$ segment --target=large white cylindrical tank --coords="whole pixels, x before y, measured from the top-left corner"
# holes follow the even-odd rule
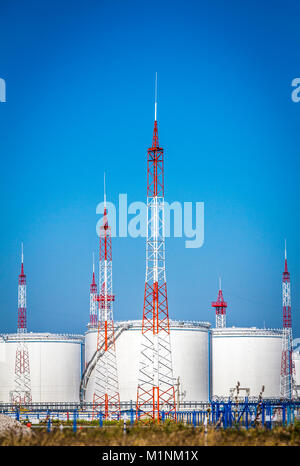
[[[228,397],[239,381],[241,387],[246,388],[250,390],[249,396],[258,396],[263,386],[265,387],[263,394],[264,397],[280,397],[280,378],[282,343],[282,329],[275,330],[251,328],[232,328],[212,329],[212,388],[213,396],[218,397]],[[243,391],[239,394],[244,397],[247,393]]]
[[[211,384],[210,363],[211,341],[210,324],[201,322],[170,322],[173,371],[175,387],[178,395],[178,385],[180,401],[207,401],[209,397],[209,393]],[[123,331],[116,340],[116,350],[119,381],[120,397],[121,401],[136,401],[140,354],[141,330],[141,321],[132,321],[130,322],[117,322],[115,327],[122,326],[129,326],[129,328]],[[86,364],[90,361],[96,349],[97,337],[97,330],[93,329],[89,329],[85,336],[85,352]],[[93,372],[87,386],[85,401],[92,401],[94,390],[94,374]]]
[[[298,396],[299,398],[300,396],[300,351],[298,350],[294,351],[293,352],[293,359],[295,370],[295,383]]]
[[[46,333],[26,333],[23,337],[28,346],[32,397],[33,402],[79,402],[79,389],[82,369],[84,336],[70,335],[62,335]],[[0,402],[11,402],[10,396],[14,388],[16,349],[21,336],[17,334],[0,335]]]

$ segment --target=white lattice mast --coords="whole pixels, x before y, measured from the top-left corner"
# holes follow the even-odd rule
[[[294,366],[292,356],[292,330],[291,307],[291,297],[290,274],[288,271],[286,241],[285,242],[285,264],[282,281],[283,316],[283,327],[282,348],[281,371],[281,382],[280,386],[281,390],[281,396],[287,399],[291,399],[293,394],[294,384]]]
[[[93,418],[97,412],[101,411],[105,419],[118,419],[120,416],[120,402],[118,376],[115,346],[114,324],[113,313],[113,303],[115,299],[112,286],[112,257],[111,234],[111,229],[108,224],[105,188],[105,177],[104,180],[104,208],[103,223],[100,229],[99,279],[99,293],[98,298],[99,308],[97,350],[100,354],[95,369],[95,386],[93,398]]]
[[[18,287],[18,328],[17,326],[18,339],[15,362],[15,372],[14,389],[11,395],[11,401],[16,404],[22,405],[27,404],[32,402],[29,355],[28,347],[24,338],[24,334],[27,333],[27,318],[26,295],[26,276],[24,272],[23,242],[22,244],[21,272],[19,276]]]
[[[176,408],[175,393],[172,364],[172,356],[170,340],[170,332],[166,280],[165,255],[164,201],[164,167],[163,150],[159,145],[157,123],[157,80],[156,78],[155,93],[155,117],[152,147],[148,149],[147,162],[147,230],[146,253],[146,273],[142,329],[140,363],[137,394],[137,410],[136,415],[137,419],[151,419],[159,422],[162,410],[166,413],[169,418],[176,420]]]
[[[97,291],[97,285],[95,279],[95,272],[94,253],[93,256],[93,267],[92,278],[92,282],[90,286],[90,300],[89,327],[93,327],[91,328],[97,327],[98,321],[98,312]]]
[[[216,302],[212,302],[212,307],[215,308],[216,318],[216,328],[225,328],[226,326],[226,314],[227,302],[225,302],[222,291],[221,280],[221,278],[219,278],[219,290],[217,300]]]

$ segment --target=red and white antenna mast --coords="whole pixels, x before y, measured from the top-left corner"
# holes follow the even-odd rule
[[[146,272],[141,344],[141,351],[137,395],[137,419],[145,419],[160,420],[160,411],[164,410],[169,418],[176,420],[176,406],[172,362],[172,358],[166,282],[165,257],[164,199],[164,168],[163,149],[159,147],[157,123],[157,75],[156,73],[155,96],[155,117],[152,147],[148,149],[147,160],[147,220],[146,265]]]
[[[280,386],[281,390],[281,394],[284,398],[291,399],[293,394],[294,384],[294,368],[292,356],[292,330],[291,307],[291,298],[290,275],[288,271],[286,241],[285,242],[285,263],[282,281],[283,314],[283,327],[282,348],[281,371],[281,381]]]
[[[217,300],[218,301],[212,302],[212,307],[215,308],[216,316],[216,328],[225,328],[226,326],[226,314],[227,302],[225,302],[222,291],[221,282],[221,278],[219,278],[219,290]]]
[[[93,398],[93,417],[97,411],[101,411],[106,419],[120,418],[120,402],[115,343],[113,311],[113,303],[115,299],[112,287],[112,258],[111,229],[108,224],[105,187],[105,176],[104,179],[104,208],[103,223],[100,229],[99,279],[99,294],[97,299],[99,303],[99,314],[97,344],[97,351],[100,352],[95,369],[95,386]]]
[[[19,337],[16,351],[15,368],[15,383],[14,390],[11,395],[12,402],[18,404],[27,404],[32,402],[30,373],[29,354],[27,345],[24,338],[22,338],[27,331],[27,322],[26,291],[26,276],[24,272],[23,242],[22,244],[21,272],[19,276],[18,289],[18,324],[17,330]]]
[[[92,282],[90,286],[90,311],[89,318],[90,316],[89,326],[93,328],[97,327],[98,319],[98,309],[97,296],[97,285],[95,281],[95,269],[94,256],[94,252],[93,254],[93,265]]]

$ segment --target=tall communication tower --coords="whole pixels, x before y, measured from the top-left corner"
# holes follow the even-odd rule
[[[97,285],[95,281],[95,270],[94,257],[94,253],[93,256],[93,265],[92,282],[90,286],[90,311],[89,318],[90,316],[89,326],[95,328],[93,327],[97,327],[98,319],[98,313],[97,292]]]
[[[283,398],[291,399],[293,394],[294,382],[294,366],[292,356],[292,330],[291,307],[291,298],[290,275],[288,271],[286,241],[285,243],[285,263],[282,281],[283,314],[283,329],[282,348],[281,371],[281,394]]]
[[[119,388],[115,344],[114,324],[113,315],[113,303],[115,299],[112,287],[112,258],[111,229],[108,224],[105,188],[105,178],[104,180],[104,208],[103,223],[100,229],[99,279],[99,293],[98,297],[99,309],[99,313],[97,343],[97,351],[99,354],[95,369],[95,386],[93,398],[93,418],[97,411],[101,411],[106,419],[114,419],[120,417],[120,403]]]
[[[24,338],[24,335],[27,331],[27,323],[26,292],[26,275],[24,274],[23,247],[23,242],[22,244],[22,249],[21,272],[19,276],[18,289],[18,321],[17,326],[18,340],[16,352],[15,367],[15,378],[14,389],[11,395],[11,401],[16,404],[27,404],[32,402],[31,387],[30,371],[29,354],[28,347]]]
[[[219,290],[217,300],[218,301],[212,302],[212,307],[215,308],[216,316],[216,328],[225,328],[226,326],[226,314],[227,302],[224,300],[222,291],[221,282],[221,277],[219,280]]]
[[[174,381],[173,376],[169,318],[166,282],[165,255],[164,202],[164,164],[163,149],[159,146],[157,122],[157,75],[156,73],[155,96],[155,115],[152,147],[148,148],[147,161],[147,220],[146,263],[146,272],[142,329],[140,363],[137,394],[137,419],[150,419],[160,421],[160,413],[163,409],[170,418],[176,420],[176,407]]]

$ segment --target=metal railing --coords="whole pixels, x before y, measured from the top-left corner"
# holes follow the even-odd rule
[[[300,418],[300,402],[286,402],[278,401],[275,403],[268,401],[260,401],[260,403],[250,402],[246,400],[243,403],[230,401],[226,402],[216,402],[207,403],[200,409],[177,410],[177,421],[191,427],[199,427],[208,425],[216,429],[221,428],[244,428],[246,429],[260,427],[270,429],[276,426],[288,426],[292,424]],[[28,405],[27,409],[1,403],[0,412],[21,421],[30,421],[34,427],[43,427],[50,431],[52,426],[69,427],[73,425],[73,430],[77,431],[77,425],[81,424],[81,428],[88,427],[102,427],[107,424],[101,411],[97,413],[97,419],[93,421],[93,413],[92,406],[88,406],[84,409],[69,405],[61,404],[59,408],[52,405],[52,409],[41,405],[36,409],[34,405]],[[121,409],[121,415],[116,419],[125,423],[134,424],[136,420],[136,410],[134,405],[131,408]],[[164,410],[160,411],[160,421],[162,424],[169,419],[168,407]]]

